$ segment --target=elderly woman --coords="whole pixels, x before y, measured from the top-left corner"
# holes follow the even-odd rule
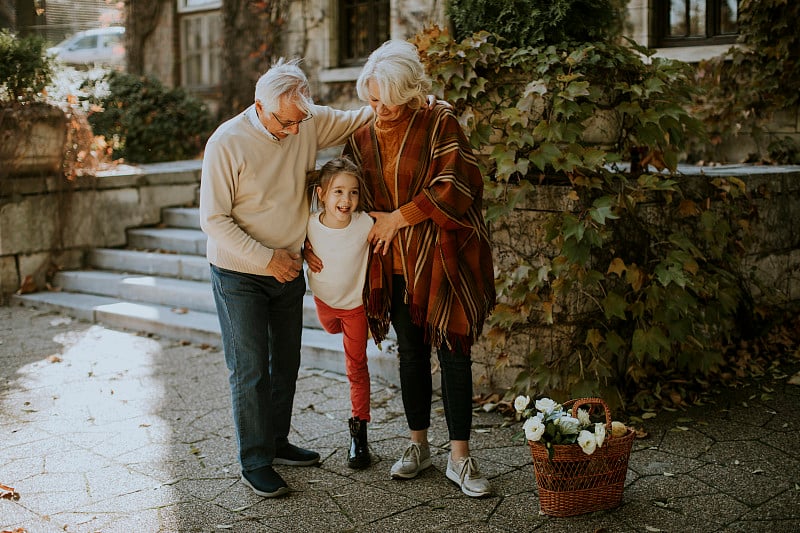
[[[386,337],[390,322],[397,333],[403,403],[411,439],[400,459],[391,467],[392,478],[412,478],[431,464],[428,440],[432,394],[430,351],[436,347],[442,375],[442,396],[450,441],[446,476],[470,496],[479,497],[491,493],[489,482],[481,474],[475,459],[469,455],[472,408],[471,348],[495,302],[493,267],[487,228],[481,212],[483,183],[475,158],[451,108],[447,105],[425,106],[431,86],[414,44],[400,40],[390,40],[370,55],[357,82],[358,97],[370,104],[376,119],[358,129],[348,140],[344,151],[361,166],[366,184],[363,201],[375,223],[368,237],[375,251],[369,261],[364,297],[370,328],[376,343]]]

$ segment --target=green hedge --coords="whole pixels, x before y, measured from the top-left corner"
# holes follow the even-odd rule
[[[103,135],[114,148],[113,159],[122,158],[133,163],[150,163],[194,158],[200,154],[214,126],[211,116],[205,104],[188,94],[181,88],[167,89],[156,78],[137,76],[115,71],[110,73],[100,82],[100,86],[107,84],[106,95],[89,97],[89,102],[101,109],[90,114],[89,121],[96,135]]]

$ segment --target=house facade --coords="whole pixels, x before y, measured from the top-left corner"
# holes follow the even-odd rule
[[[54,44],[80,31],[109,26],[120,25],[124,15],[123,3],[119,1],[101,0],[35,0],[22,1],[0,0],[0,28],[7,27],[25,34],[36,34],[41,36],[50,44]]]
[[[388,38],[409,38],[425,26],[434,24],[447,28],[446,0],[290,0],[287,30],[283,38],[285,56],[304,58],[304,67],[312,84],[316,100],[322,103],[347,107],[357,105],[353,84],[364,61],[371,51]],[[181,86],[208,101],[212,108],[218,96],[221,74],[222,0],[165,0],[156,28],[147,46],[145,63],[149,72],[171,86]],[[737,0],[629,0],[626,34],[639,43],[657,49],[658,55],[689,61],[712,57],[723,52],[736,40]]]

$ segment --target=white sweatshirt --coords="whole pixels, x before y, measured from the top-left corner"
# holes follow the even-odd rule
[[[339,229],[330,228],[321,223],[319,219],[320,212],[316,212],[309,218],[307,235],[314,252],[323,262],[323,269],[320,273],[307,272],[309,286],[313,294],[327,305],[335,309],[350,310],[363,305],[362,295],[366,274],[366,268],[371,246],[366,239],[374,222],[368,214],[363,212],[354,212],[347,227]]]

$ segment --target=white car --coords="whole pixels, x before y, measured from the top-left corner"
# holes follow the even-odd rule
[[[48,54],[54,57],[60,62],[70,65],[99,65],[117,67],[123,67],[125,59],[124,36],[125,28],[120,26],[112,26],[78,32],[55,46],[48,49]]]

